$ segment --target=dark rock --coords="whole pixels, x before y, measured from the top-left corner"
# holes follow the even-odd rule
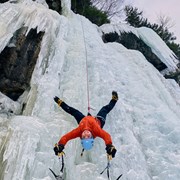
[[[62,11],[61,0],[46,0],[47,5],[48,3],[49,9],[51,9],[58,12],[60,14],[62,14]]]
[[[8,0],[0,0],[0,3],[4,3],[10,1]]]
[[[16,101],[19,97],[30,85],[30,81],[38,56],[40,49],[42,38],[44,34],[44,32],[39,32],[38,34],[36,29],[31,29],[26,37],[25,34],[27,30],[27,28],[21,28],[14,33],[14,35],[10,41],[9,46],[10,47],[6,46],[0,55],[0,91],[7,96]]]
[[[175,72],[171,72],[170,74],[166,74],[164,77],[168,79],[174,79],[180,86],[180,67],[179,70],[178,70]],[[180,64],[179,63],[179,65],[180,65]]]

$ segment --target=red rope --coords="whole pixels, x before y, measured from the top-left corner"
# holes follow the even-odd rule
[[[89,83],[88,72],[87,59],[86,57],[86,74],[87,80],[86,78],[87,82],[87,92],[88,106],[88,113],[90,113],[90,104],[89,91]]]
[[[85,39],[85,35],[83,26],[82,21],[81,19],[81,23],[83,32],[84,44],[85,48],[86,60],[86,74],[87,88],[87,94],[88,108],[88,113],[90,113],[90,108],[91,110],[90,106],[90,102],[89,91],[89,83],[88,70],[87,57],[87,51]]]

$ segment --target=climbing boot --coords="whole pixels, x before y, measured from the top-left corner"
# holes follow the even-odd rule
[[[112,99],[116,101],[118,100],[118,95],[116,91],[112,91]]]
[[[56,96],[55,95],[54,100],[60,107],[61,105],[61,104],[63,101]]]

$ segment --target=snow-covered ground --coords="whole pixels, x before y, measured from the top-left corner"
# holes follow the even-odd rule
[[[63,0],[65,17],[51,10],[44,5],[29,1],[17,4],[4,3],[0,5],[0,52],[7,45],[14,32],[23,25],[33,28],[38,27],[38,31],[45,31],[40,53],[31,81],[31,92],[26,92],[27,104],[23,115],[12,115],[9,110],[13,110],[17,114],[21,106],[21,100],[24,96],[20,98],[19,102],[14,102],[0,94],[0,169],[0,178],[4,180],[50,180],[54,178],[49,170],[51,168],[58,173],[60,168],[59,160],[54,154],[53,149],[54,145],[62,135],[75,128],[77,124],[73,117],[67,114],[54,103],[53,98],[56,95],[70,105],[86,114],[88,104],[86,64],[88,69],[89,95],[92,115],[95,115],[102,106],[109,102],[112,90],[116,90],[119,95],[119,100],[115,107],[108,116],[104,129],[110,133],[117,151],[116,157],[111,162],[110,176],[113,180],[123,173],[122,180],[180,180],[180,87],[172,80],[166,80],[145,58],[139,51],[129,50],[120,44],[114,43],[103,44],[100,34],[101,29],[82,16],[73,14],[69,9],[69,1]],[[92,151],[84,153],[83,157],[79,156],[82,149],[79,139],[69,141],[65,148],[65,170],[66,180],[107,180],[107,174],[99,175],[106,166],[107,162],[104,142],[97,138]],[[154,46],[163,43],[149,30],[139,30],[148,44],[148,34],[155,43],[149,42],[154,49],[158,49],[159,57],[163,54],[162,62],[167,56],[169,67],[177,67],[168,48],[161,45],[161,51]]]

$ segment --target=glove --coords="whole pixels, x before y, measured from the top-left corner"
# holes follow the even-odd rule
[[[55,144],[54,151],[56,156],[57,155],[58,157],[58,154],[63,152],[64,146],[65,145],[59,144],[60,145]]]
[[[113,145],[109,144],[110,145],[106,145],[106,149],[105,147],[107,154],[113,158],[115,157],[116,151],[117,151]]]
[[[63,101],[61,100],[56,96],[55,95],[54,100],[59,106],[60,106]]]

